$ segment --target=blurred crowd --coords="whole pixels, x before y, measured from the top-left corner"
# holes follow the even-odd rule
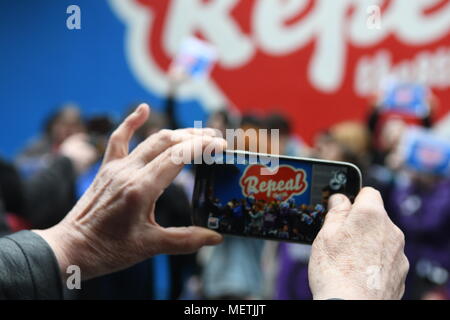
[[[286,115],[277,112],[261,114],[259,110],[241,115],[230,113],[226,107],[210,115],[207,126],[223,131],[228,128],[279,129],[279,154],[350,162],[357,165],[363,173],[363,185],[376,187],[382,193],[386,209],[392,219],[406,235],[406,253],[411,265],[406,287],[405,299],[450,299],[450,178],[444,174],[420,171],[406,163],[401,155],[402,142],[412,126],[421,127],[432,135],[438,135],[434,129],[433,115],[438,105],[436,99],[429,93],[429,113],[419,116],[385,111],[377,94],[369,104],[366,121],[349,121],[336,124],[318,133],[312,146],[308,146],[300,137],[292,132],[292,125]],[[305,245],[230,237],[226,237],[222,245],[203,249],[196,254],[181,256],[160,255],[117,273],[84,282],[81,290],[66,291],[66,298],[72,299],[310,299],[307,267],[311,247]],[[31,141],[16,158],[14,164],[0,160],[0,232],[4,234],[24,229],[51,227],[63,219],[93,180],[100,166],[108,137],[116,125],[108,114],[86,119],[77,105],[64,103],[46,121],[40,136]],[[158,201],[156,207],[156,221],[163,226],[182,226],[191,224],[190,209],[194,179],[193,167],[187,166]],[[152,111],[151,117],[132,139],[134,146],[162,128],[176,129],[180,127],[176,118],[176,94],[179,83],[175,78],[163,112]],[[133,110],[135,106],[130,106],[124,116]]]

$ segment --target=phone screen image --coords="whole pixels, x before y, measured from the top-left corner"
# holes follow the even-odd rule
[[[318,160],[270,156],[277,161],[277,166],[268,166],[250,158],[247,152],[228,152],[228,157],[226,163],[201,164],[196,166],[196,180],[193,203],[194,208],[193,219],[193,224],[211,229],[224,234],[253,237],[275,240],[305,243],[311,244],[320,230],[326,215],[328,199],[333,193],[343,193],[353,200],[361,187],[361,175],[358,168],[348,163],[326,162]],[[231,157],[232,161],[227,161]]]

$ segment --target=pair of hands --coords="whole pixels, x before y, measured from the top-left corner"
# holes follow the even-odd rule
[[[173,155],[188,154],[193,158],[196,149],[214,147],[217,152],[226,149],[226,140],[217,137],[213,129],[197,129],[163,130],[151,136],[128,154],[128,144],[135,131],[147,120],[150,110],[145,103],[126,119],[111,136],[101,169],[90,187],[63,221],[48,230],[34,230],[46,240],[56,255],[63,277],[69,265],[76,265],[80,267],[84,280],[123,269],[157,254],[176,254],[193,252],[206,245],[215,245],[222,241],[221,234],[199,227],[163,228],[156,223],[154,215],[155,201],[183,168],[183,163],[173,160]],[[330,209],[323,227],[313,245],[309,268],[310,287],[316,299],[336,298],[351,299],[394,299],[403,296],[404,281],[408,268],[408,263],[403,253],[404,240],[401,232],[388,218],[379,193],[369,188],[364,188],[352,205],[342,194],[330,198]]]

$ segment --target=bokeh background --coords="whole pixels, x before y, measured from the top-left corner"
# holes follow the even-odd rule
[[[0,60],[0,117],[6,120],[0,128],[0,142],[3,154],[9,157],[18,152],[31,136],[39,132],[41,123],[56,106],[66,101],[76,101],[87,115],[108,111],[118,119],[130,103],[147,100],[156,110],[164,107],[163,101],[168,89],[165,73],[183,38],[194,34],[218,45],[222,56],[213,71],[211,80],[220,93],[206,93],[205,85],[189,86],[176,101],[184,106],[177,109],[177,116],[184,125],[192,124],[194,119],[206,120],[206,115],[226,102],[241,110],[259,109],[265,110],[282,109],[294,119],[295,131],[310,142],[317,131],[345,119],[363,119],[367,109],[367,99],[381,78],[409,63],[414,77],[427,80],[443,102],[450,98],[448,68],[450,34],[449,10],[447,1],[353,1],[338,1],[334,4],[318,1],[287,1],[282,10],[271,10],[270,1],[193,1],[183,5],[183,1],[126,0],[122,1],[1,1]],[[368,29],[365,24],[369,16],[365,10],[374,3],[382,9],[382,29]],[[66,8],[73,3],[81,8],[81,30],[68,30]],[[382,55],[386,61],[365,71],[361,64],[367,59],[373,60]],[[432,64],[420,57],[440,54],[440,62]],[[442,103],[436,115],[440,119],[448,110],[448,103]],[[274,20],[277,28],[263,28],[265,18]],[[327,84],[335,72],[341,74],[332,86]],[[319,75],[312,76],[313,63]],[[140,65],[137,56],[141,56],[145,63]],[[142,15],[148,22],[141,26]],[[282,41],[274,29],[284,35]],[[148,62],[155,66],[154,70],[147,67]],[[143,34],[134,37],[134,32]]]
[[[9,226],[13,231],[33,227],[48,227],[60,220],[89,185],[98,169],[107,136],[119,121],[139,102],[147,102],[155,112],[154,117],[135,138],[134,145],[159,129],[193,126],[196,119],[219,129],[232,128],[280,129],[282,154],[355,162],[364,170],[364,184],[380,188],[392,218],[406,234],[411,270],[405,297],[413,299],[449,299],[450,213],[450,185],[448,174],[424,172],[398,157],[399,144],[409,125],[415,124],[443,141],[438,149],[450,159],[450,27],[450,0],[124,0],[1,0],[0,5],[0,152],[3,166],[13,173],[15,184],[3,183],[3,196],[13,193],[12,200],[4,199]],[[83,284],[83,293],[67,292],[67,298],[255,298],[304,299],[311,298],[307,283],[308,246],[267,243],[229,238],[222,246],[187,257],[159,256],[121,273]],[[181,78],[171,71],[171,64],[183,41],[189,37],[205,40],[217,49],[218,59],[210,75],[201,79]],[[427,89],[426,104],[430,112],[425,117],[383,112],[383,87],[388,81],[413,83]],[[188,167],[160,201],[160,215],[164,225],[184,225],[190,222],[188,208],[192,193],[193,173]],[[73,13],[66,11],[73,4],[80,9],[80,29],[68,29],[67,22]],[[94,151],[77,141],[66,141],[72,133],[86,132]],[[53,183],[49,177],[63,177]],[[72,165],[63,162],[69,158]]]

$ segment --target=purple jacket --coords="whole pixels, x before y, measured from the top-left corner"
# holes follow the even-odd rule
[[[298,244],[286,243],[281,243],[279,247],[278,256],[278,273],[276,278],[275,299],[287,300],[302,299],[300,300],[312,299],[312,295],[309,288],[308,277],[308,261],[309,259],[311,246]]]
[[[419,190],[418,186],[411,183],[397,183],[390,192],[389,199],[386,204],[387,210],[391,217],[398,226],[405,234],[405,252],[410,263],[410,275],[421,273],[422,268],[419,266],[426,264],[431,264],[450,271],[450,179],[439,181],[432,189],[426,190]],[[450,282],[447,282],[447,288],[450,288]]]
[[[401,185],[397,184],[391,192],[388,206],[388,211],[391,216],[404,233],[406,238],[406,251],[411,263],[424,258],[432,260],[440,264],[450,270],[450,180],[443,180],[434,186],[431,190],[425,191],[418,190],[417,186],[410,184]]]

